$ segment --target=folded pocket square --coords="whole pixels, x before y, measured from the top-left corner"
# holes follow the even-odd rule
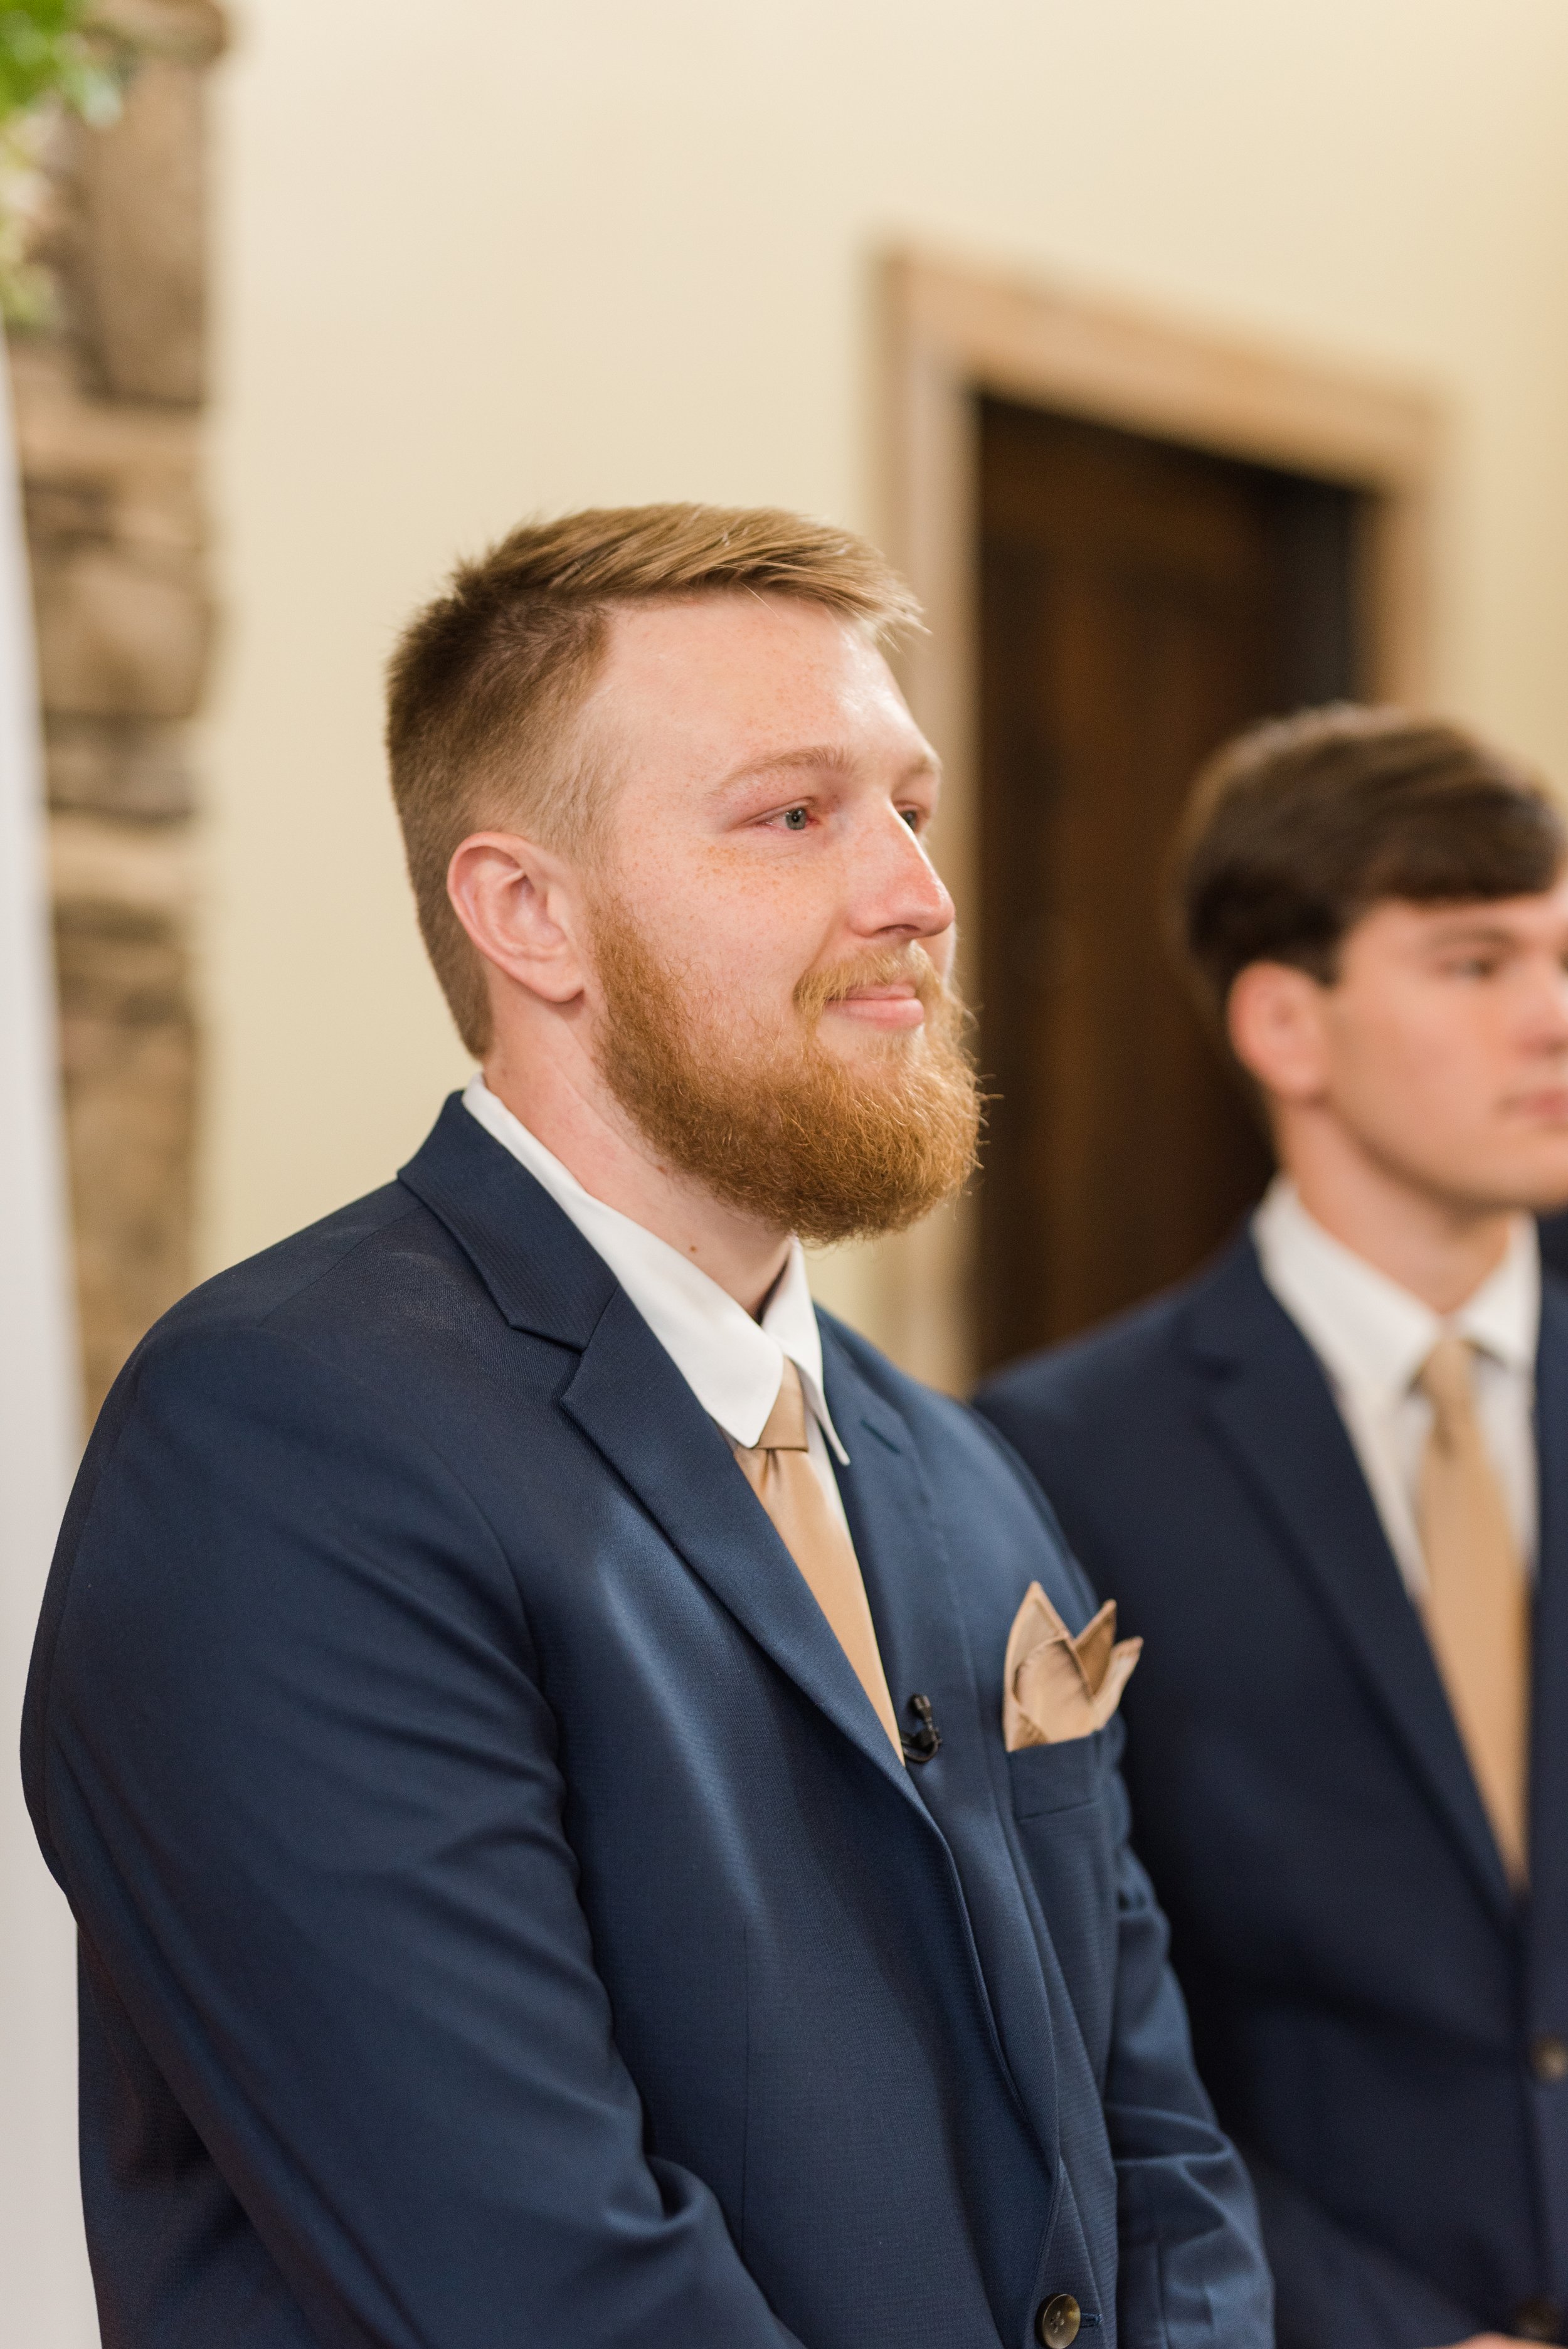
[[[1142,1639],[1116,1641],[1116,1605],[1109,1600],[1075,1639],[1037,1582],[1030,1585],[1011,1629],[1006,1657],[1003,1724],[1006,1751],[1082,1738],[1103,1727],[1113,1714],[1141,1651]]]

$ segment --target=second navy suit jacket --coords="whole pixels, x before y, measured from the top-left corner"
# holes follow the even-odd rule
[[[1038,1474],[1088,1573],[1147,1646],[1124,1702],[1136,1839],[1169,1910],[1202,2070],[1221,2115],[1253,2161],[1285,2349],[1431,2349],[1484,2328],[1562,2338],[1568,2297],[1568,1287],[1546,1276],[1539,1355],[1540,1572],[1535,1616],[1531,1893],[1512,1899],[1430,1651],[1317,1358],[1265,1284],[1250,1237],[1213,1268],[1115,1325],[1002,1374],[979,1402]]]
[[[25,1728],[27,1788],[41,1842],[81,1929],[83,2163],[88,2235],[109,2344],[169,2349],[1027,2349],[1043,2300],[1072,2294],[1089,2349],[1267,2349],[1270,2298],[1246,2179],[1197,2084],[1161,1916],[1127,1845],[1119,1731],[1008,1756],[1001,1743],[1002,1664],[1011,1619],[1034,1578],[1076,1627],[1090,1601],[1037,1490],[983,1422],[913,1384],[836,1324],[822,1332],[829,1406],[852,1455],[841,1483],[896,1703],[928,1694],[943,1744],[924,1769],[901,1768],[853,1671],[718,1432],[603,1262],[533,1180],[454,1102],[399,1182],[195,1293],[143,1343],[103,1413],[68,1516],[40,1630]]]

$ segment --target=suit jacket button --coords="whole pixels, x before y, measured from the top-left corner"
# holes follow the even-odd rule
[[[1530,2052],[1531,2068],[1537,2081],[1548,2085],[1558,2085],[1568,2079],[1568,2039],[1554,2033],[1542,2033],[1532,2041]]]
[[[1564,2311],[1555,2303],[1546,2298],[1532,2298],[1522,2302],[1515,2310],[1510,2321],[1511,2333],[1520,2340],[1547,2343],[1560,2343],[1563,2336]],[[1563,2042],[1554,2043],[1561,2048]]]
[[[1068,2349],[1078,2334],[1081,2317],[1080,2303],[1069,2293],[1058,2293],[1043,2302],[1037,2314],[1036,2330],[1042,2349]]]

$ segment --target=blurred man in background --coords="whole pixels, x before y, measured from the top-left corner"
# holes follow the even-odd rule
[[[1542,787],[1510,761],[1451,727],[1343,707],[1263,728],[1224,751],[1198,783],[1181,848],[1176,911],[1187,964],[1268,1120],[1281,1172],[1245,1234],[1212,1270],[1097,1334],[1006,1371],[979,1400],[1037,1473],[1090,1577],[1147,1644],[1127,1702],[1136,1835],[1170,1910],[1203,2075],[1254,2167],[1286,2349],[1429,2349],[1486,2331],[1561,2342],[1568,2306],[1568,1288],[1542,1271],[1532,1214],[1568,1199],[1568,882],[1563,820]]]
[[[949,973],[954,907],[924,850],[938,773],[879,649],[912,601],[864,543],[789,514],[676,507],[588,513],[513,533],[414,622],[394,663],[388,745],[421,927],[478,1075],[396,1183],[200,1290],[150,1333],[105,1406],[64,1534],[36,1648],[26,1741],[33,1816],[82,1931],[83,2184],[107,2339],[148,2349],[346,2344],[425,2349],[1025,2349],[1119,2338],[1130,2349],[1269,2349],[1271,2298],[1245,2176],[1198,2085],[1161,1916],[1129,1851],[1112,1711],[1135,1654],[1093,1610],[1037,1495],[985,1425],[813,1311],[799,1243],[906,1226],[965,1179],[978,1114]]]

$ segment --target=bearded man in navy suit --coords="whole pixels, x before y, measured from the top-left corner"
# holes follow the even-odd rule
[[[1128,1847],[1114,1702],[1137,1651],[1098,1617],[1035,1486],[980,1419],[917,1386],[810,1304],[799,1244],[904,1225],[965,1179],[977,1120],[948,973],[954,909],[925,851],[937,771],[878,649],[910,600],[869,546],[798,516],[678,507],[585,514],[514,533],[414,623],[394,664],[388,746],[421,925],[479,1075],[395,1183],[198,1291],[150,1335],[105,1406],[67,1520],[40,1629],[25,1735],[33,1816],[80,1925],[83,2180],[106,2340],[137,2349],[1268,2349],[1271,2298],[1248,2186],[1197,2082],[1161,1916]]]
[[[979,1400],[1039,1475],[1087,1571],[1148,1644],[1129,1693],[1129,1772],[1139,1846],[1169,1907],[1202,2072],[1257,2183],[1285,2349],[1430,2349],[1482,2333],[1568,2341],[1568,1286],[1541,1268],[1533,1216],[1568,1197],[1568,879],[1561,812],[1527,771],[1451,726],[1344,707],[1261,729],[1225,751],[1198,785],[1181,851],[1175,921],[1193,977],[1267,1115],[1282,1173],[1247,1229],[1214,1268],[1109,1328],[1002,1374]]]

